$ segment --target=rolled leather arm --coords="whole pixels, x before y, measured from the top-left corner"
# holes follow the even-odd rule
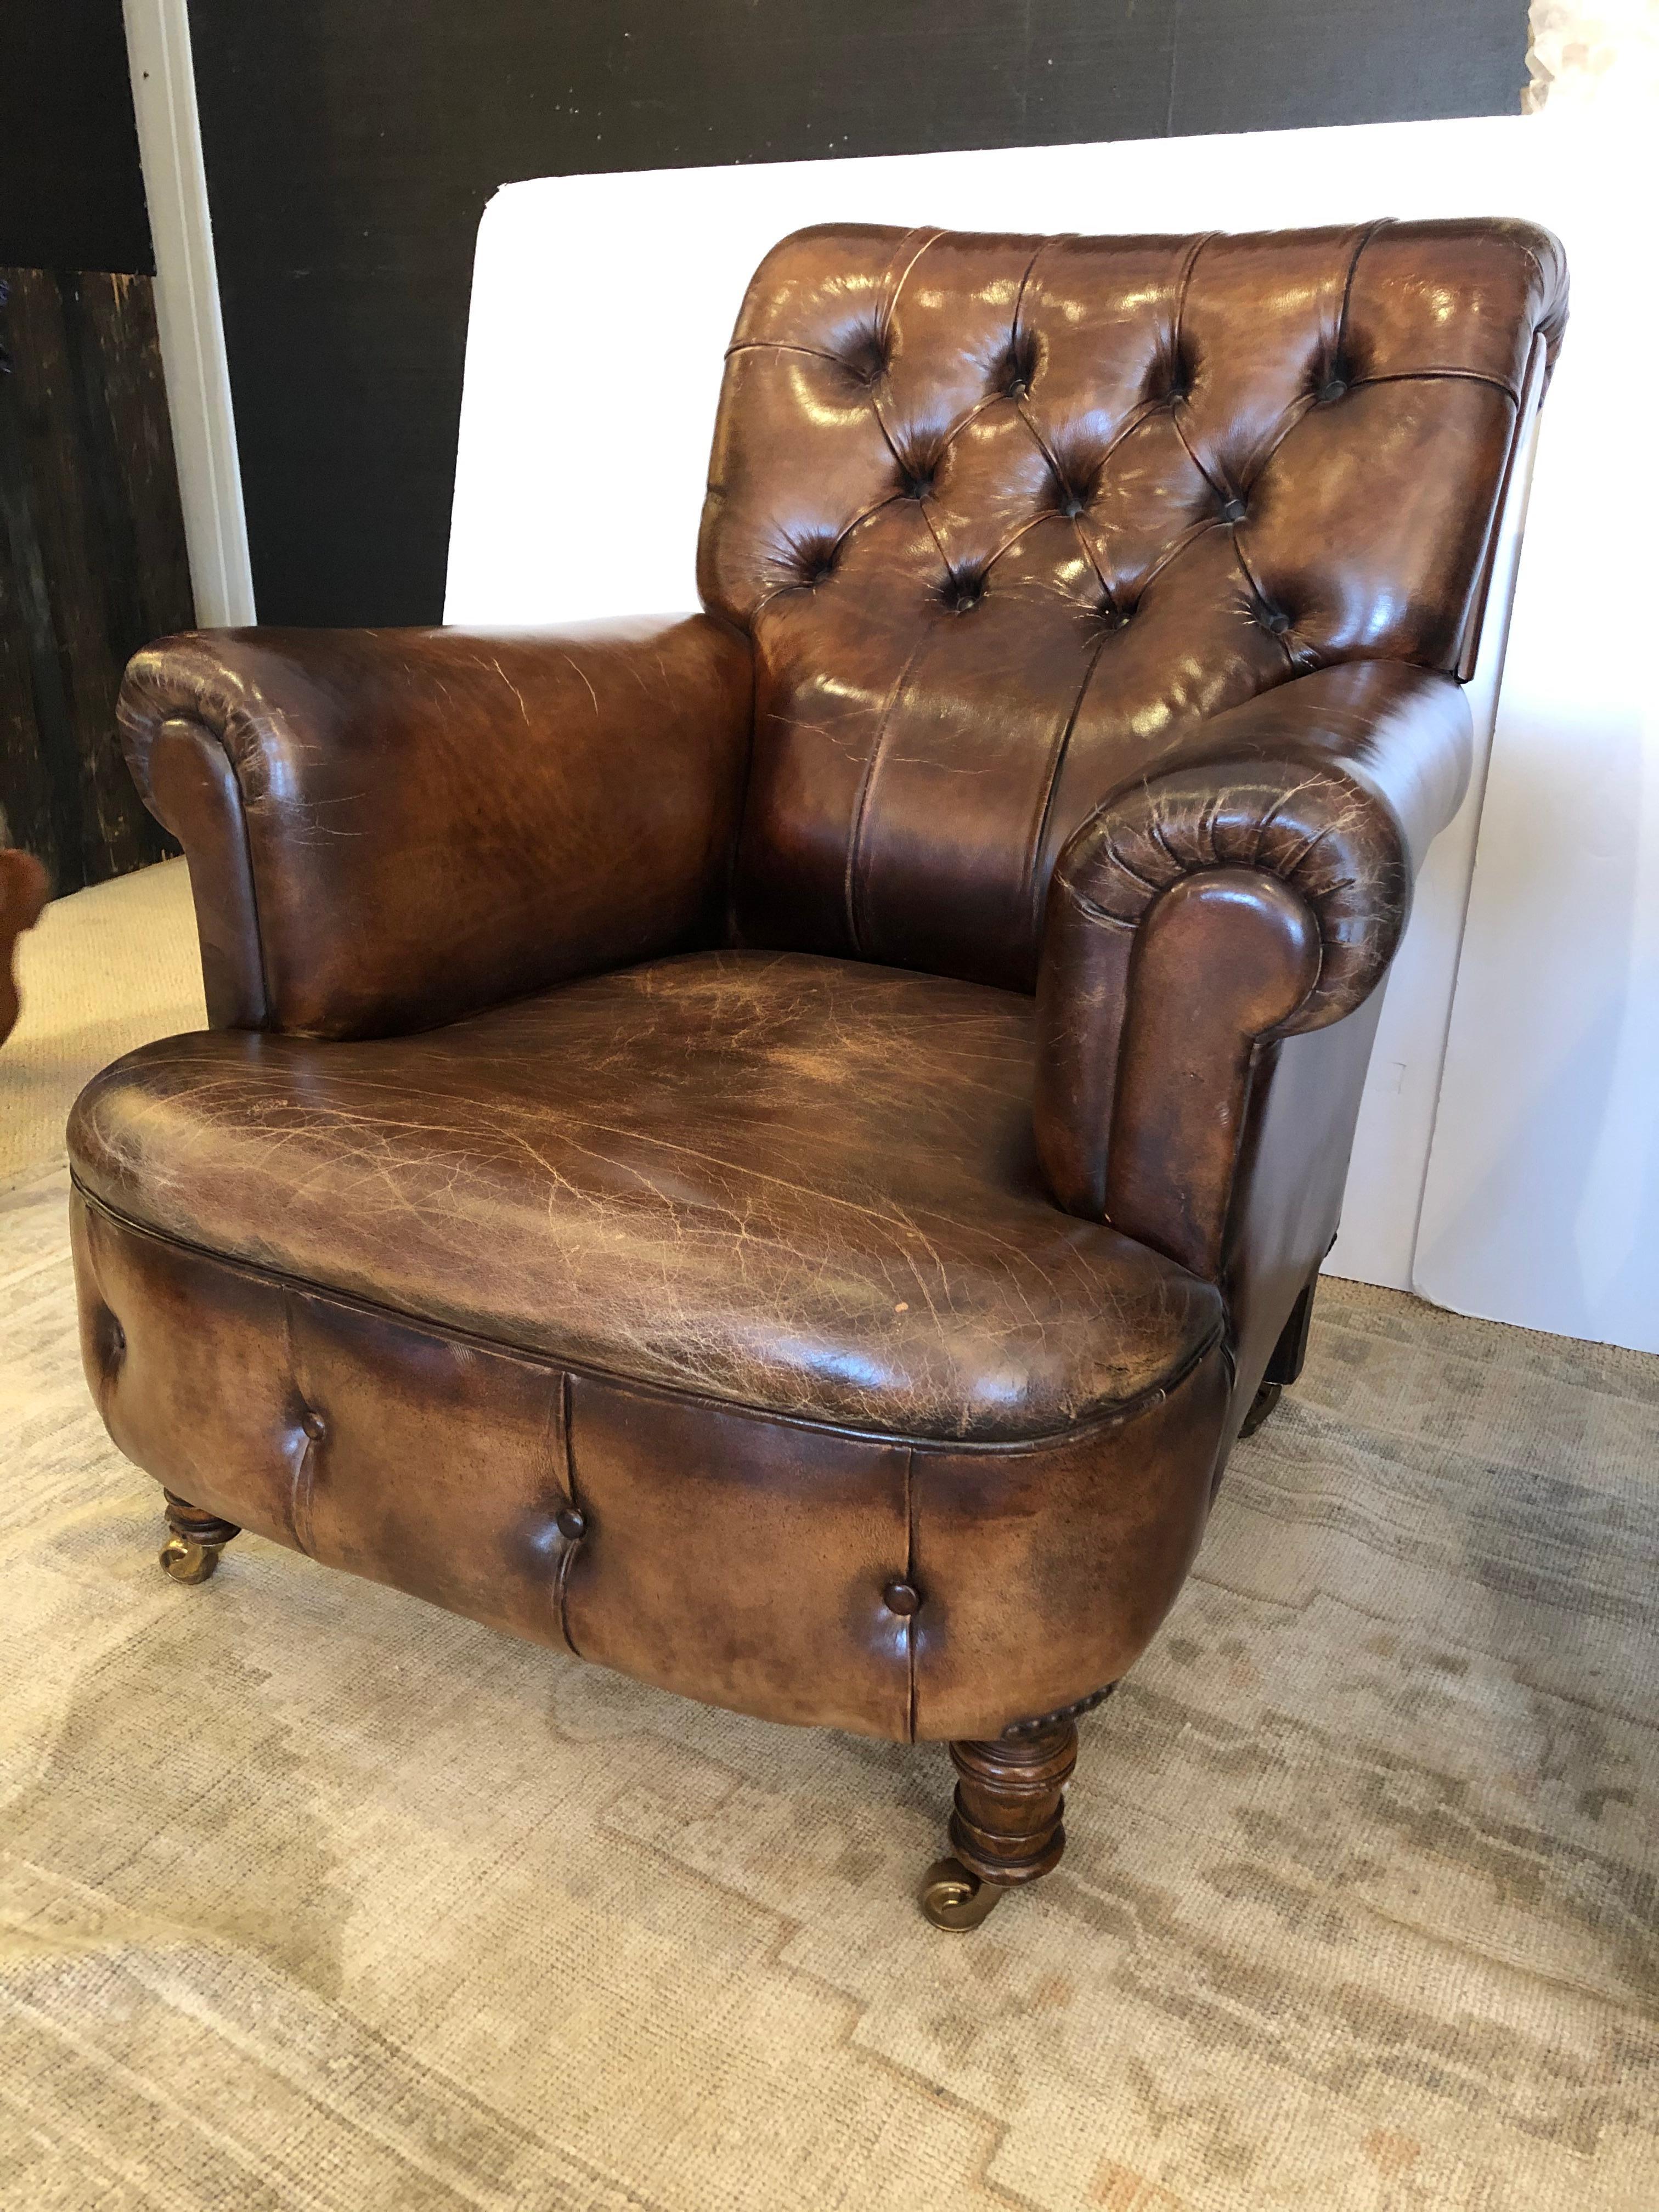
[[[146,805],[185,847],[200,931],[210,1019],[216,1024],[344,1038],[425,1028],[553,982],[672,950],[720,928],[750,730],[751,656],[745,641],[704,616],[543,632],[250,630],[185,635],[148,647],[128,667],[118,711],[129,763]]]
[[[1056,1200],[1073,1213],[1109,1220],[1209,1275],[1218,1272],[1253,1061],[1263,1042],[1324,1027],[1356,1010],[1381,982],[1406,926],[1415,873],[1430,842],[1459,806],[1470,770],[1470,716],[1454,679],[1400,663],[1346,663],[1297,678],[1201,725],[1154,775],[1118,792],[1079,827],[1061,854],[1048,903],[1039,975],[1036,1135],[1042,1167]]]

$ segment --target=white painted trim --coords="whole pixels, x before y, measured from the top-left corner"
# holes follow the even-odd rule
[[[198,621],[204,626],[247,624],[255,620],[253,589],[192,67],[186,0],[123,0],[142,163],[157,264],[156,310]]]

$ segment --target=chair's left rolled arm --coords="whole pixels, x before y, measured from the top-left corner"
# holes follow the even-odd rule
[[[1049,899],[1040,971],[1036,1139],[1051,1191],[1067,1211],[1110,1221],[1212,1279],[1220,1273],[1252,1078],[1264,1047],[1343,1021],[1371,996],[1387,972],[1409,913],[1413,879],[1429,843],[1459,806],[1470,771],[1470,714],[1452,678],[1399,663],[1343,664],[1297,678],[1200,726],[1154,775],[1116,793],[1078,830],[1062,854]],[[1328,1123],[1351,1141],[1353,1115],[1344,1107]]]
[[[678,949],[720,929],[750,735],[751,653],[742,636],[701,616],[545,631],[246,629],[167,639],[137,655],[123,684],[118,715],[128,759],[145,803],[185,848],[200,931],[210,1018],[214,1024],[336,1038],[425,1028],[562,980]]]

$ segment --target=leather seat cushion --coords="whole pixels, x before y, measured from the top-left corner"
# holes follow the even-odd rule
[[[571,984],[412,1038],[343,1043],[222,1030],[165,1040],[118,1060],[83,1092],[70,1125],[70,1155],[82,1185],[122,1215],[207,1253],[579,1368],[780,1413],[899,1437],[1006,1440],[1049,1436],[1166,1389],[1217,1340],[1223,1321],[1216,1291],[1153,1251],[1055,1207],[1041,1185],[1031,1140],[1032,1002],[994,988],[809,955],[730,951],[684,956]]]

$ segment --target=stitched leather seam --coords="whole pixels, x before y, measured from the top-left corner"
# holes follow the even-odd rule
[[[907,1740],[913,1743],[916,1741],[917,1692],[916,1613],[906,1616],[904,1622],[908,1679],[907,1705]],[[911,1587],[915,1588],[915,1529],[914,1480],[915,1446],[907,1450],[904,1476],[904,1504],[907,1543],[905,1579]]]
[[[1181,423],[1178,409],[1173,406],[1170,411],[1171,423],[1178,440],[1193,465],[1218,501],[1224,499],[1224,489],[1199,459]]]
[[[1473,370],[1447,367],[1422,368],[1410,371],[1389,372],[1353,379],[1349,389],[1355,390],[1401,382],[1446,380],[1466,381],[1486,386],[1501,392],[1513,403],[1518,404],[1518,396],[1514,386],[1505,380]]]
[[[1289,435],[1316,404],[1316,394],[1304,395],[1285,410],[1279,427],[1264,440],[1239,472],[1239,491],[1247,496],[1252,493],[1262,472]]]
[[[307,1557],[316,1557],[312,1500],[314,1485],[313,1439],[306,1432],[304,1444],[291,1476],[289,1498],[289,1526],[297,1548]],[[283,1286],[281,1304],[287,1369],[291,1390],[304,1401],[308,1402],[301,1380],[294,1328],[293,1291]]]
[[[1152,587],[1179,558],[1211,533],[1227,531],[1228,526],[1218,517],[1204,519],[1188,526],[1186,531],[1164,550],[1140,582],[1137,603],[1142,602]]]
[[[1017,293],[1010,327],[1010,354],[1017,362],[1021,319],[1027,289],[1037,262],[1047,248],[1075,234],[1055,234],[1040,239],[1024,270]]]
[[[769,340],[766,341],[734,341],[726,348],[725,358],[730,359],[733,355],[750,351],[790,352],[821,359],[840,368],[846,369],[847,364],[843,359],[829,349],[793,342]]]
[[[1121,444],[1146,421],[1165,410],[1158,402],[1149,399],[1142,402],[1128,415],[1103,449],[1097,465],[1097,478],[1101,477]]]
[[[1237,538],[1237,532],[1231,532],[1232,553],[1248,587],[1257,605],[1265,608],[1270,605]],[[1289,633],[1287,629],[1275,633],[1270,633],[1285,657],[1287,673],[1294,673],[1297,665],[1293,649],[1289,642]]]
[[[566,1502],[574,1508],[579,1505],[576,1485],[574,1435],[574,1395],[571,1372],[567,1367],[558,1376],[564,1447]],[[560,1558],[556,1575],[556,1596],[558,1630],[567,1649],[575,1657],[580,1657],[570,1633],[568,1621],[568,1585],[580,1541],[562,1536]]]
[[[1070,711],[1058,739],[1028,855],[1025,896],[1030,903],[1034,933],[1037,927],[1047,887],[1042,874],[1041,860],[1067,752],[1088,690],[1112,631],[1104,630],[1089,658]]]
[[[884,345],[890,336],[900,295],[915,267],[928,249],[945,234],[942,228],[934,228],[925,236],[894,283],[878,318],[878,328]]]
[[[1119,612],[1116,599],[1108,582],[1087,532],[1084,528],[1080,513],[1070,518],[1073,532],[1079,546],[1100,587],[1106,606],[1115,613]]]
[[[1000,562],[1029,533],[1042,524],[1055,518],[1049,511],[1041,511],[1024,523],[1017,526],[982,565],[978,573],[982,580],[988,577]]]
[[[927,501],[922,499],[918,504],[924,522],[947,576],[953,576],[955,573],[939,533],[938,528]]]
[[[1152,908],[1175,884],[1155,884],[1135,873],[1115,850],[1113,855],[1115,868],[1149,891],[1148,905],[1133,917],[1111,914],[1069,882],[1063,883],[1062,891],[1080,914],[1095,924],[1135,933],[1148,917]],[[1238,867],[1250,868],[1283,884],[1303,898],[1316,924],[1317,917],[1301,885],[1286,878],[1279,868],[1259,858],[1259,840],[1256,857],[1250,861],[1218,861],[1194,867],[1181,863],[1180,883],[1208,874]]]
[[[884,708],[859,785],[848,838],[843,883],[844,908],[850,943],[856,954],[867,957],[861,925],[862,892],[860,879],[861,846],[870,793],[891,721],[915,665],[933,635],[932,624],[924,628],[906,659]]]
[[[983,1439],[922,1437],[784,1411],[603,1367],[418,1316],[218,1252],[139,1221],[91,1191],[71,1170],[71,1184],[88,1207],[131,1235],[210,1263],[244,1279],[378,1321],[392,1322],[420,1335],[518,1361],[527,1365],[623,1388],[668,1401],[774,1424],[802,1432],[835,1436],[927,1454],[999,1457],[1020,1455],[1118,1429],[1174,1394],[1226,1337],[1224,1314],[1162,1380],[1100,1412],[1057,1430],[1016,1438]]]
[[[1152,899],[1158,896],[1165,886],[1155,880],[1140,875],[1113,844],[1110,849],[1114,869],[1141,887]],[[1066,886],[1082,912],[1102,920],[1119,920],[1122,918],[1109,915],[1103,908],[1099,908],[1073,884],[1069,884]],[[1152,778],[1143,778],[1139,788],[1149,791]],[[1139,926],[1138,916],[1135,921],[1126,925],[1132,927]]]
[[[1194,241],[1179,278],[1170,336],[1171,362],[1178,367],[1186,303],[1195,264],[1202,251],[1218,234],[1211,232],[1200,234]]]
[[[1359,231],[1349,264],[1336,325],[1334,349],[1338,362],[1341,360],[1345,344],[1352,293],[1361,257],[1374,236],[1390,223],[1390,218],[1380,218],[1364,225]]]

